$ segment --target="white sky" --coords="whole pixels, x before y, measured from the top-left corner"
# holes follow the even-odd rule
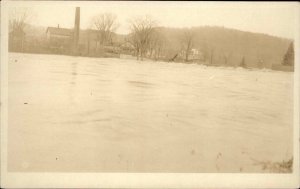
[[[178,27],[185,27],[209,25],[214,26],[222,26],[247,31],[263,33],[288,38],[294,38],[296,15],[296,11],[299,7],[297,3],[267,2],[264,3],[260,2],[133,2],[111,2],[107,1],[105,2],[31,2],[30,6],[34,10],[35,15],[31,24],[46,26],[57,26],[58,23],[62,27],[72,28],[74,24],[75,10],[75,6],[81,6],[81,28],[85,30],[91,23],[91,18],[100,13],[109,12],[117,15],[120,26],[117,30],[117,33],[128,33],[128,20],[134,16],[147,15],[151,15],[161,26]],[[28,6],[23,1],[21,6]]]

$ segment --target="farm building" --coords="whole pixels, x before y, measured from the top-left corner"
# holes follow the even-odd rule
[[[68,53],[70,50],[72,42],[73,36],[73,30],[65,28],[61,28],[60,29],[59,24],[57,28],[53,27],[48,27],[46,31],[47,41],[48,46],[49,48],[52,52],[61,53]]]

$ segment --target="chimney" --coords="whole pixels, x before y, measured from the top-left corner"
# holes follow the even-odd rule
[[[73,43],[74,53],[76,53],[78,45],[79,36],[80,26],[80,7],[76,7],[75,16],[74,32],[73,41],[74,39]]]

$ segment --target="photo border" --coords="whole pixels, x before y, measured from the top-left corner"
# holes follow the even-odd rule
[[[272,173],[268,174],[262,173],[173,173],[77,173],[71,172],[65,173],[43,172],[35,173],[7,172],[7,143],[8,111],[8,7],[13,6],[32,6],[54,4],[76,6],[88,5],[98,3],[94,1],[67,1],[26,1],[2,1],[1,4],[1,118],[1,176],[1,187],[6,188],[26,188],[30,187],[41,188],[47,187],[48,188],[87,188],[147,188],[197,188],[201,187],[210,188],[238,188],[294,188],[299,187],[299,93],[299,66],[300,60],[299,56],[300,42],[299,33],[300,29],[299,25],[300,21],[300,4],[296,2],[286,2],[294,5],[295,9],[295,60],[294,83],[294,127],[293,134],[294,138],[293,143],[294,156],[293,167],[293,173],[288,173],[278,174]],[[198,3],[202,5],[214,3],[221,4],[225,2],[193,2],[191,3]],[[226,2],[234,5],[242,2]],[[261,2],[247,2],[251,4],[259,3]],[[183,3],[181,2],[169,2],[172,3]],[[147,2],[137,2],[140,3],[149,3]],[[112,2],[116,4],[121,2]],[[162,2],[153,2],[157,4]]]

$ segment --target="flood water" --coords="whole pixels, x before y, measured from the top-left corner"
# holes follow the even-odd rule
[[[255,165],[255,161],[282,161],[292,158],[293,114],[293,73],[263,70],[246,70],[239,68],[205,67],[201,65],[130,60],[126,59],[91,58],[51,55],[20,54],[10,53],[8,67],[9,82],[8,133],[8,171],[30,171],[135,172],[263,172],[260,166]]]

